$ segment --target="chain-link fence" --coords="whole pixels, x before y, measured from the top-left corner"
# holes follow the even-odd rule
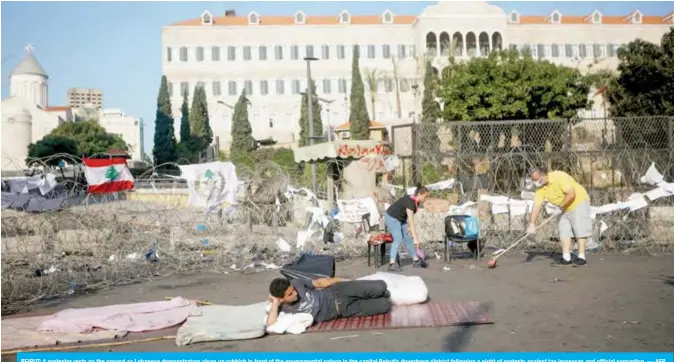
[[[455,189],[432,195],[454,204],[469,200],[478,201],[481,195],[499,195],[519,199],[525,187],[527,171],[535,166],[546,165],[550,169],[568,172],[589,191],[593,206],[597,206],[625,202],[636,193],[644,193],[655,188],[638,182],[653,162],[664,177],[665,181],[674,182],[674,154],[673,139],[674,117],[636,117],[576,120],[572,122],[544,120],[428,123],[393,126],[391,137],[394,151],[402,161],[396,176],[404,185],[427,184],[454,178],[459,184]],[[670,249],[672,244],[670,236],[674,233],[674,197],[663,197],[649,203],[648,207],[632,212],[624,210],[597,216],[596,229],[608,227],[605,232],[596,232],[594,240],[601,239],[606,248],[619,248],[638,245],[655,245],[652,251],[659,252]],[[503,245],[525,229],[528,216],[492,215],[486,202],[480,202],[480,220],[483,232],[491,235],[491,244]],[[553,226],[545,236],[553,235]]]

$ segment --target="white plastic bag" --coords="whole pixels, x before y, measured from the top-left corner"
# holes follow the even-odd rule
[[[423,280],[417,276],[407,276],[398,274],[383,272],[378,272],[374,274],[357,279],[360,280],[381,280],[385,282],[391,295],[391,302],[395,305],[410,305],[424,303],[428,298],[428,289]]]

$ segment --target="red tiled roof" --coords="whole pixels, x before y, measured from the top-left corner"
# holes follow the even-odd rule
[[[71,109],[71,107],[67,106],[48,106],[46,109],[46,111],[51,112],[55,112],[66,111]]]
[[[335,15],[306,15],[304,24],[295,24],[293,16],[259,15],[259,24],[249,24],[247,16],[213,16],[213,26],[290,26],[295,25],[299,26],[306,25],[372,25],[383,24],[381,15],[350,15],[350,24],[340,24],[339,15]],[[524,25],[551,24],[549,15],[520,15],[519,22],[512,25]],[[560,13],[561,19],[559,24],[566,25],[591,24],[591,17],[593,13],[588,15],[565,15]],[[602,15],[602,25],[625,25],[632,24],[630,18],[637,11],[621,16],[612,16]],[[650,25],[659,25],[670,24],[671,20],[667,20],[674,12],[664,16],[648,15],[643,15],[641,24]],[[416,20],[418,16],[411,15],[393,15],[393,25],[412,25]],[[201,26],[201,18],[199,17],[172,24],[169,26]]]
[[[307,15],[303,24],[296,25],[370,25],[382,24],[381,15],[351,15],[350,24],[340,24],[339,15],[325,15],[311,16]],[[295,25],[294,16],[271,16],[259,15],[259,23],[253,26],[278,26]],[[213,26],[244,26],[253,25],[248,23],[248,16],[213,16]],[[404,15],[393,15],[393,25],[409,25],[414,23],[416,16]],[[196,26],[201,25],[201,18],[195,18],[170,25],[172,26]]]
[[[369,127],[371,129],[379,129],[387,127],[382,123],[375,121],[371,121]],[[350,129],[350,124],[351,123],[347,122],[345,123],[340,125],[335,128],[335,131],[345,131]]]
[[[592,24],[592,14],[579,16],[575,15],[567,15],[561,14],[561,20],[559,24],[566,25]],[[519,22],[512,25],[528,25],[545,24],[558,25],[556,24],[551,24],[550,15],[541,16],[521,15],[519,18]],[[632,24],[631,18],[634,14],[634,12],[624,16],[611,16],[601,15],[601,25],[625,25]],[[667,16],[661,16],[643,15],[641,24],[650,25],[659,25],[668,24],[665,20]]]

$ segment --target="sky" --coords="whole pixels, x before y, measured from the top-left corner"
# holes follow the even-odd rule
[[[97,88],[104,90],[104,108],[121,108],[125,113],[142,119],[145,126],[145,152],[151,155],[157,94],[161,77],[161,43],[160,30],[164,26],[187,19],[199,17],[204,10],[220,15],[229,9],[235,9],[238,14],[246,14],[254,10],[263,15],[291,15],[300,8],[308,15],[338,14],[345,9],[354,14],[381,14],[386,8],[396,14],[417,15],[427,6],[436,2],[382,2],[371,1],[337,2],[277,2],[237,1],[199,2],[14,2],[2,1],[1,9],[2,99],[8,97],[8,75],[22,58],[27,44],[32,44],[34,54],[49,75],[49,104],[53,106],[66,105],[67,89],[71,87]],[[537,2],[491,1],[508,12],[516,9],[521,15],[544,15],[558,9],[562,14],[584,15],[598,9],[603,15],[625,15],[637,9],[648,15],[664,15],[674,11],[674,2],[565,2],[559,1]]]

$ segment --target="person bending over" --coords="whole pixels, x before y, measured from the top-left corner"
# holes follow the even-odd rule
[[[351,317],[385,314],[391,310],[392,305],[386,283],[379,280],[358,280],[352,281],[339,278],[323,278],[314,280],[296,279],[290,281],[284,278],[275,278],[269,286],[270,298],[272,305],[265,324],[270,327],[277,321],[279,311],[287,313],[307,313],[311,314],[315,322],[324,322],[342,317],[346,318]]]
[[[414,225],[414,216],[418,210],[418,206],[424,202],[429,193],[428,189],[418,184],[413,196],[406,195],[396,201],[388,207],[384,216],[384,220],[387,228],[393,238],[390,254],[390,258],[389,271],[400,271],[400,267],[396,265],[396,257],[401,244],[404,242],[409,253],[413,259],[413,266],[425,268],[427,267],[425,260],[419,258],[416,252],[416,248],[419,244]]]
[[[563,258],[553,265],[574,265],[581,266],[586,264],[585,250],[587,238],[591,236],[593,224],[590,215],[591,207],[588,193],[583,186],[578,183],[567,173],[560,171],[554,171],[548,172],[546,167],[540,167],[532,170],[530,176],[536,188],[534,205],[531,215],[530,223],[527,232],[533,234],[536,229],[536,222],[541,211],[543,202],[547,201],[560,208],[562,212],[557,219],[560,239],[562,246]],[[578,252],[577,259],[572,263],[571,258],[571,247],[572,237],[578,242]]]

